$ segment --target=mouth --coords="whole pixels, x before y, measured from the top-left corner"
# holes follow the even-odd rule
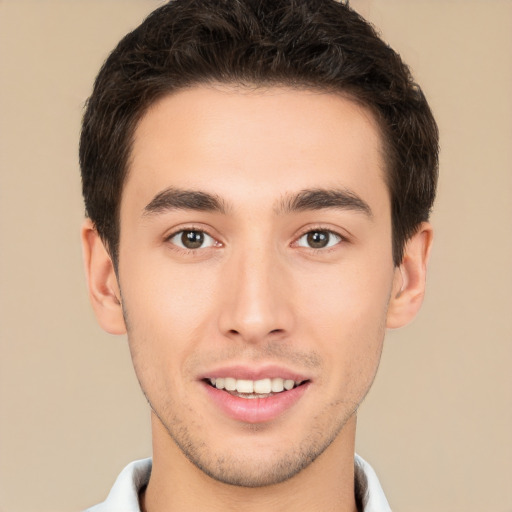
[[[307,380],[294,381],[294,380],[280,377],[257,379],[259,380],[238,379],[231,377],[212,377],[204,380],[210,386],[219,390],[223,390],[233,396],[245,399],[268,398],[287,391],[290,391],[306,383]]]
[[[201,380],[205,391],[216,410],[238,422],[252,424],[269,422],[287,414],[292,410],[296,410],[297,404],[301,402],[312,382],[306,378],[291,374],[279,376],[279,372],[275,370],[269,373],[274,374],[265,376],[264,371],[251,375],[246,375],[251,371],[234,371],[225,370],[218,376],[204,376]]]

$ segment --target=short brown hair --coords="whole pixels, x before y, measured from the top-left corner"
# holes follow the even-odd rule
[[[413,81],[408,68],[391,48],[381,40],[372,26],[346,4],[333,0],[173,0],[154,11],[141,25],[122,39],[101,68],[85,111],[80,142],[80,162],[86,211],[108,248],[115,264],[118,257],[120,202],[134,134],[138,122],[151,104],[171,92],[198,84],[225,83],[260,85],[281,85],[298,88],[311,88],[344,93],[371,109],[381,126],[388,168],[387,180],[391,198],[393,237],[393,258],[396,266],[402,262],[404,243],[429,216],[435,195],[438,170],[438,129],[422,90]]]

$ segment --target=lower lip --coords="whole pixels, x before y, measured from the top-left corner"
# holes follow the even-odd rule
[[[206,383],[203,383],[207,393],[216,405],[228,416],[238,421],[249,423],[262,423],[272,421],[296,404],[304,394],[309,386],[307,382],[288,391],[284,391],[265,398],[257,398],[247,399],[232,395],[224,390],[220,390]]]

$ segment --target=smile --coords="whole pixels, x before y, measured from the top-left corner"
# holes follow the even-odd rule
[[[276,419],[295,407],[313,383],[308,378],[302,379],[296,374],[295,379],[275,376],[265,377],[259,372],[254,379],[247,378],[250,375],[238,375],[245,378],[236,378],[236,376],[222,377],[213,377],[209,376],[202,379],[203,388],[209,398],[212,405],[223,414],[238,422],[247,423],[265,423]],[[246,371],[232,372],[222,371],[224,375],[231,373],[250,373]],[[275,374],[279,375],[278,371],[271,371]]]
[[[257,380],[237,379],[230,377],[219,377],[208,379],[211,385],[220,390],[224,390],[235,396],[242,398],[263,398],[287,391],[291,390],[301,384],[301,381],[296,381],[279,377],[275,378],[266,378]]]

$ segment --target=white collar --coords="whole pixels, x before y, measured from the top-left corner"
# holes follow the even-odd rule
[[[361,457],[355,454],[355,464],[361,469],[365,479],[366,479],[366,492],[363,501],[364,507],[363,512],[391,512],[391,510],[377,476],[372,467]]]
[[[140,512],[138,497],[139,492],[142,487],[146,486],[149,481],[152,467],[152,459],[148,458],[132,462],[124,468],[118,477],[107,498],[104,502],[88,509],[84,512]],[[362,471],[366,479],[366,490],[364,504],[364,512],[392,512],[386,499],[380,484],[378,478],[373,469],[369,464],[356,454],[355,457],[355,462]]]

